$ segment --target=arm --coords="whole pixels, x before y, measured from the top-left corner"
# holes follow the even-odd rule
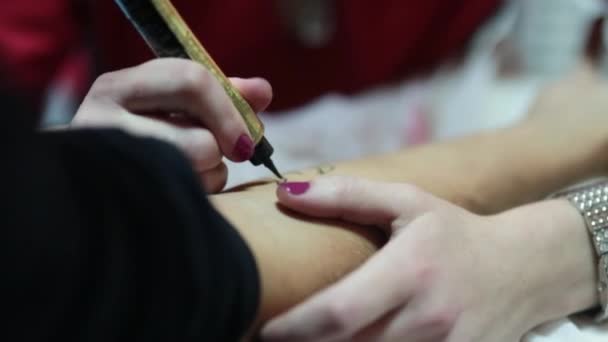
[[[608,169],[608,118],[604,111],[608,106],[608,86],[586,66],[571,77],[543,91],[530,113],[530,118],[513,127],[446,142],[427,145],[390,154],[337,164],[334,173],[356,176],[385,181],[410,182],[438,196],[481,214],[493,213],[541,198],[549,193],[582,179],[596,175]],[[206,119],[218,111],[221,120],[227,120],[223,113],[231,111],[221,96],[210,96],[216,82],[210,82],[203,72],[187,62],[154,61],[135,68],[109,74],[97,81],[72,124],[72,128],[108,126],[122,128],[137,135],[152,136],[174,144],[190,157],[196,170],[207,170],[209,166],[204,156],[215,141],[191,139],[199,136]],[[195,120],[185,129],[160,117],[156,122],[149,117],[141,116],[141,108],[130,108],[124,101],[130,94],[141,97],[137,102],[162,111],[175,107],[174,99],[180,99],[179,105],[200,104],[190,116]],[[270,100],[271,91],[267,83],[232,79],[256,110],[263,110]],[[306,179],[317,174],[314,170],[289,177]],[[229,144],[233,141],[216,135],[218,143]],[[213,190],[220,188],[223,182],[217,182]],[[166,95],[158,100],[158,93]],[[231,155],[226,147],[223,153]],[[120,112],[115,107],[124,107]]]
[[[529,120],[517,126],[492,132],[487,132],[456,140],[426,145],[387,155],[335,164],[335,174],[357,176],[384,181],[412,183],[434,194],[480,214],[494,213],[542,198],[553,191],[580,180],[599,174],[608,167],[608,157],[605,152],[608,148],[608,126],[595,126],[599,134],[580,136],[579,132],[564,130],[557,132],[546,127],[546,122]]]
[[[606,158],[601,152],[605,150],[608,124],[602,109],[608,107],[604,102],[604,86],[595,81],[581,84],[574,82],[566,83],[566,89],[558,88],[560,100],[573,90],[585,91],[585,111],[572,115],[572,109],[584,108],[564,105],[554,100],[555,90],[548,91],[533,110],[533,117],[520,125],[492,133],[486,133],[450,142],[429,145],[391,155],[337,164],[331,173],[369,177],[373,179],[409,182],[478,213],[496,212],[541,197],[562,186],[605,170]],[[218,209],[238,228],[253,250],[262,273],[263,297],[259,318],[263,321],[290,307],[315,291],[335,281],[367,259],[382,244],[382,239],[374,231],[356,226],[347,227],[334,221],[309,221],[275,206],[275,184],[263,183],[211,198]],[[98,109],[81,107],[81,124],[118,126],[142,135],[150,135],[160,138],[181,136],[165,125],[151,131],[149,125],[132,125],[138,120],[133,116],[122,112],[119,118],[107,114],[113,111],[100,105]],[[311,170],[289,176],[290,180],[309,179],[319,174],[318,170]],[[195,160],[190,144],[168,139]],[[163,70],[161,62],[157,62],[158,71]],[[185,94],[202,94],[196,91]],[[121,73],[129,80],[128,73]]]
[[[292,184],[283,184],[277,193],[280,203],[298,212],[318,218],[336,218],[360,224],[374,224],[391,234],[391,240],[362,267],[338,283],[321,292],[266,326],[264,330],[265,341],[279,342],[330,341],[519,341],[526,332],[542,323],[593,307],[598,303],[593,247],[581,216],[574,207],[562,200],[541,202],[521,207],[493,216],[478,216],[405,184],[377,182],[354,178],[324,177],[312,181],[305,192],[288,191]]]
[[[531,111],[530,118],[517,126],[447,142],[427,145],[389,155],[336,164],[331,168],[324,168],[324,174],[358,176],[385,181],[409,182],[437,196],[480,214],[495,213],[539,199],[556,190],[580,180],[604,173],[608,168],[608,116],[604,115],[602,108],[608,108],[605,85],[587,72],[582,72],[570,79],[544,91]],[[282,210],[275,205],[275,185],[262,183],[239,189],[244,191],[221,194],[213,197],[213,201],[221,212],[238,228],[256,254],[263,276],[263,295],[261,319],[268,318],[298,302],[315,291],[331,283],[347,272],[358,266],[377,249],[379,240],[368,231],[335,229],[336,222],[302,220],[299,216]],[[288,175],[289,180],[309,180],[319,175],[319,170],[312,169]],[[320,262],[310,262],[311,255]],[[291,267],[286,265],[304,265],[307,267]],[[579,233],[578,237],[584,239],[586,235]]]
[[[386,180],[412,183],[440,197],[481,213],[496,212],[543,197],[553,190],[602,170],[591,156],[602,145],[592,140],[574,140],[580,142],[565,149],[562,139],[546,132],[537,122],[529,121],[522,125],[493,133],[483,134],[447,143],[433,144],[387,156],[367,160],[336,164],[330,174],[335,175],[351,175]],[[383,240],[372,231],[361,228],[335,229],[346,225],[335,221],[309,220],[282,209],[275,204],[275,183],[260,184],[211,197],[214,204],[237,228],[248,242],[257,258],[263,281],[263,297],[260,319],[264,320],[275,315],[338,279],[358,266],[377,250]],[[312,179],[320,173],[318,169],[288,175],[290,181]],[[561,155],[554,151],[565,151]]]
[[[463,138],[404,150],[389,155],[368,158],[337,164],[335,173],[385,181],[410,182],[438,196],[481,214],[494,213],[542,198],[550,193],[580,180],[605,173],[608,169],[608,118],[605,114],[608,105],[608,85],[585,64],[567,78],[543,90],[529,112],[529,117],[516,126]],[[316,172],[302,175],[304,179]]]
[[[512,127],[453,140],[403,150],[390,154],[333,164],[334,174],[357,176],[383,181],[410,182],[434,194],[480,214],[494,213],[542,198],[552,192],[583,179],[605,174],[608,168],[608,117],[604,112],[608,105],[608,86],[584,68],[574,76],[544,90],[529,113],[529,118]],[[314,169],[289,177],[307,179],[318,174]]]

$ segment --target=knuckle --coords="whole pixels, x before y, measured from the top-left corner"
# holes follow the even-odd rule
[[[222,162],[217,166],[217,172],[219,176],[222,181],[222,186],[225,185],[226,179],[227,181],[228,172],[228,168],[226,164]]]
[[[222,190],[223,190],[226,185],[228,176],[228,170],[227,166],[223,163],[222,162],[218,168],[217,174],[216,177],[217,177],[216,186],[214,190],[213,188],[213,192],[218,192]]]
[[[437,206],[439,200],[434,197],[426,191],[422,189],[415,185],[408,183],[398,183],[394,185],[397,192],[398,190],[405,199],[407,203],[417,203],[417,205],[427,209],[431,209]]]
[[[116,84],[121,80],[120,72],[111,72],[100,75],[95,81],[91,87],[89,94],[89,96],[96,97],[100,97],[107,96],[114,93],[115,88],[116,90]]]
[[[203,183],[207,191],[211,193],[216,193],[222,190],[225,186],[227,182],[228,170],[227,166],[223,162],[214,169],[210,171],[203,174]]]
[[[74,128],[83,127],[105,127],[126,128],[126,119],[124,111],[112,101],[105,99],[96,98],[93,96],[89,95],[84,100],[70,123],[70,127]]]
[[[334,191],[330,193],[328,200],[335,203],[340,212],[340,218],[346,220],[350,220],[353,215],[361,204],[359,203],[360,197],[357,190],[359,180],[353,177],[336,177],[337,182],[332,182],[334,186]]]
[[[336,200],[350,198],[351,196],[353,184],[353,183],[350,179],[344,178],[336,184],[333,194]]]
[[[198,170],[208,170],[219,165],[222,160],[222,155],[216,140],[210,132],[206,130],[195,129],[184,132],[180,134],[178,144],[180,148],[191,158],[197,167]]]
[[[355,315],[354,308],[351,307],[342,302],[333,302],[327,306],[322,314],[324,319],[324,325],[322,330],[326,334],[337,335],[341,335],[346,333],[349,331],[353,316]]]
[[[192,62],[188,62],[184,63],[181,63],[176,67],[175,74],[179,79],[181,79],[179,91],[185,98],[192,99],[199,99],[202,95],[212,84],[212,77],[210,73],[202,67]]]
[[[458,315],[455,311],[448,308],[436,310],[421,316],[415,325],[417,330],[433,331],[436,334],[445,334],[451,331],[454,327],[457,321]]]
[[[437,279],[438,269],[428,261],[420,261],[414,272],[415,277],[414,284],[414,289],[416,293],[426,293],[433,285],[434,280]]]
[[[100,112],[95,110],[91,110],[90,111],[88,107],[84,107],[83,110],[79,110],[74,117],[70,123],[70,127],[74,128],[103,127],[126,128],[123,120],[121,115],[113,115],[113,114],[121,112],[117,110],[115,111],[109,108],[107,112]]]
[[[325,178],[329,181],[334,184],[334,195],[337,200],[349,199],[356,195],[356,189],[358,185],[361,180],[354,177],[348,176],[333,176]]]

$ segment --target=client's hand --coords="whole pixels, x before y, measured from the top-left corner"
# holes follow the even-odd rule
[[[293,210],[314,217],[337,218],[356,223],[382,227],[393,236],[391,241],[364,265],[340,282],[321,292],[268,324],[261,334],[266,341],[497,341],[516,342],[528,331],[540,323],[590,307],[595,304],[593,251],[582,221],[577,212],[564,201],[548,201],[517,209],[492,217],[478,216],[408,185],[367,181],[350,178],[318,178],[310,183],[285,183],[278,190],[279,203]],[[559,254],[559,262],[554,262]]]
[[[76,128],[95,127],[111,127],[123,129],[133,134],[157,138],[173,144],[182,150],[192,161],[194,169],[199,173],[204,185],[208,191],[215,192],[223,189],[227,176],[227,169],[222,160],[223,155],[236,162],[250,159],[254,150],[254,145],[243,120],[215,78],[201,66],[191,61],[176,59],[158,59],[139,66],[103,75],[96,81],[82,104],[71,125]],[[259,79],[231,79],[256,112],[264,110],[272,98],[272,89],[266,81]]]

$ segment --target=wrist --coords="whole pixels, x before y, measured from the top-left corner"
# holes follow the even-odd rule
[[[516,244],[525,248],[530,260],[525,266],[524,275],[529,282],[520,297],[522,304],[529,306],[530,314],[538,324],[563,317],[595,307],[598,303],[597,288],[597,264],[592,243],[582,218],[576,209],[565,200],[553,200],[534,204],[502,214],[511,224],[515,221],[514,230]]]
[[[550,201],[545,205],[552,206],[551,211],[556,214],[554,228],[546,227],[548,235],[553,233],[553,237],[562,242],[562,249],[552,251],[552,264],[563,263],[563,268],[557,268],[556,276],[560,277],[556,281],[551,299],[556,303],[556,318],[590,309],[598,305],[597,282],[597,262],[591,237],[579,212],[566,200]]]

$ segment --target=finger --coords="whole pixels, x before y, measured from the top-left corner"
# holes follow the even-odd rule
[[[205,68],[195,62],[178,59],[158,59],[136,67],[104,75],[97,80],[91,91],[92,96],[109,97],[129,111],[139,113],[163,111],[181,113],[195,119],[212,132],[219,144],[222,152],[233,161],[243,161],[251,158],[255,148],[244,121],[219,83]]]
[[[404,305],[412,294],[413,284],[407,263],[411,259],[398,257],[402,252],[395,239],[388,243],[385,249],[373,257],[361,268],[357,270],[337,284],[314,296],[306,302],[289,311],[284,315],[272,321],[263,329],[262,334],[265,341],[321,341],[348,340],[381,319],[390,312]]]
[[[387,324],[384,322],[375,325],[352,338],[352,341],[361,342],[399,342],[403,341],[414,342],[430,342],[445,341],[450,334],[448,330],[441,330],[437,327],[428,327],[428,329],[414,329],[411,327],[402,327],[401,331],[396,335],[393,333],[387,333]],[[390,318],[394,319],[396,318],[392,317]]]
[[[200,173],[203,186],[207,192],[212,193],[216,193],[221,191],[225,187],[227,180],[228,172],[228,168],[224,163],[220,163],[217,167]]]
[[[412,219],[440,205],[441,201],[426,193],[408,184],[379,182],[362,179],[346,177],[320,177],[309,183],[284,183],[279,186],[277,194],[280,203],[293,210],[310,216],[322,218],[336,218],[359,224],[376,225],[388,228],[396,218],[407,221]]]
[[[164,121],[144,116],[140,116],[127,113],[112,120],[112,127],[122,128],[135,135],[155,138],[174,145],[184,153],[191,161],[194,169],[200,172],[212,169],[218,166],[222,161],[223,157],[215,138],[209,131],[203,128],[195,127],[180,127]]]
[[[244,79],[242,78],[230,78],[232,83],[239,91],[251,106],[256,113],[264,112],[271,103],[273,95],[273,91],[271,85],[265,79],[259,78]]]
[[[223,156],[221,152],[218,144],[215,138],[211,132],[202,128],[185,128],[179,130],[176,140],[179,148],[190,158],[194,169],[200,172],[213,169],[221,165]]]
[[[259,78],[244,79],[242,78],[230,78],[230,80],[234,86],[238,89],[241,94],[250,105],[254,112],[258,113],[267,109],[272,100],[273,92],[271,86],[265,79]],[[200,125],[200,122],[188,116],[178,115],[180,116],[171,116],[168,120],[180,125]],[[166,114],[160,113],[152,113],[148,112],[146,116],[161,116],[166,118]]]
[[[376,342],[401,341],[423,342],[444,341],[451,333],[456,321],[457,316],[454,311],[437,311],[433,312],[428,306],[433,304],[423,303],[414,299],[414,303],[410,302],[404,307],[390,313],[381,320],[370,326],[360,333],[353,339],[356,341],[372,341]]]

